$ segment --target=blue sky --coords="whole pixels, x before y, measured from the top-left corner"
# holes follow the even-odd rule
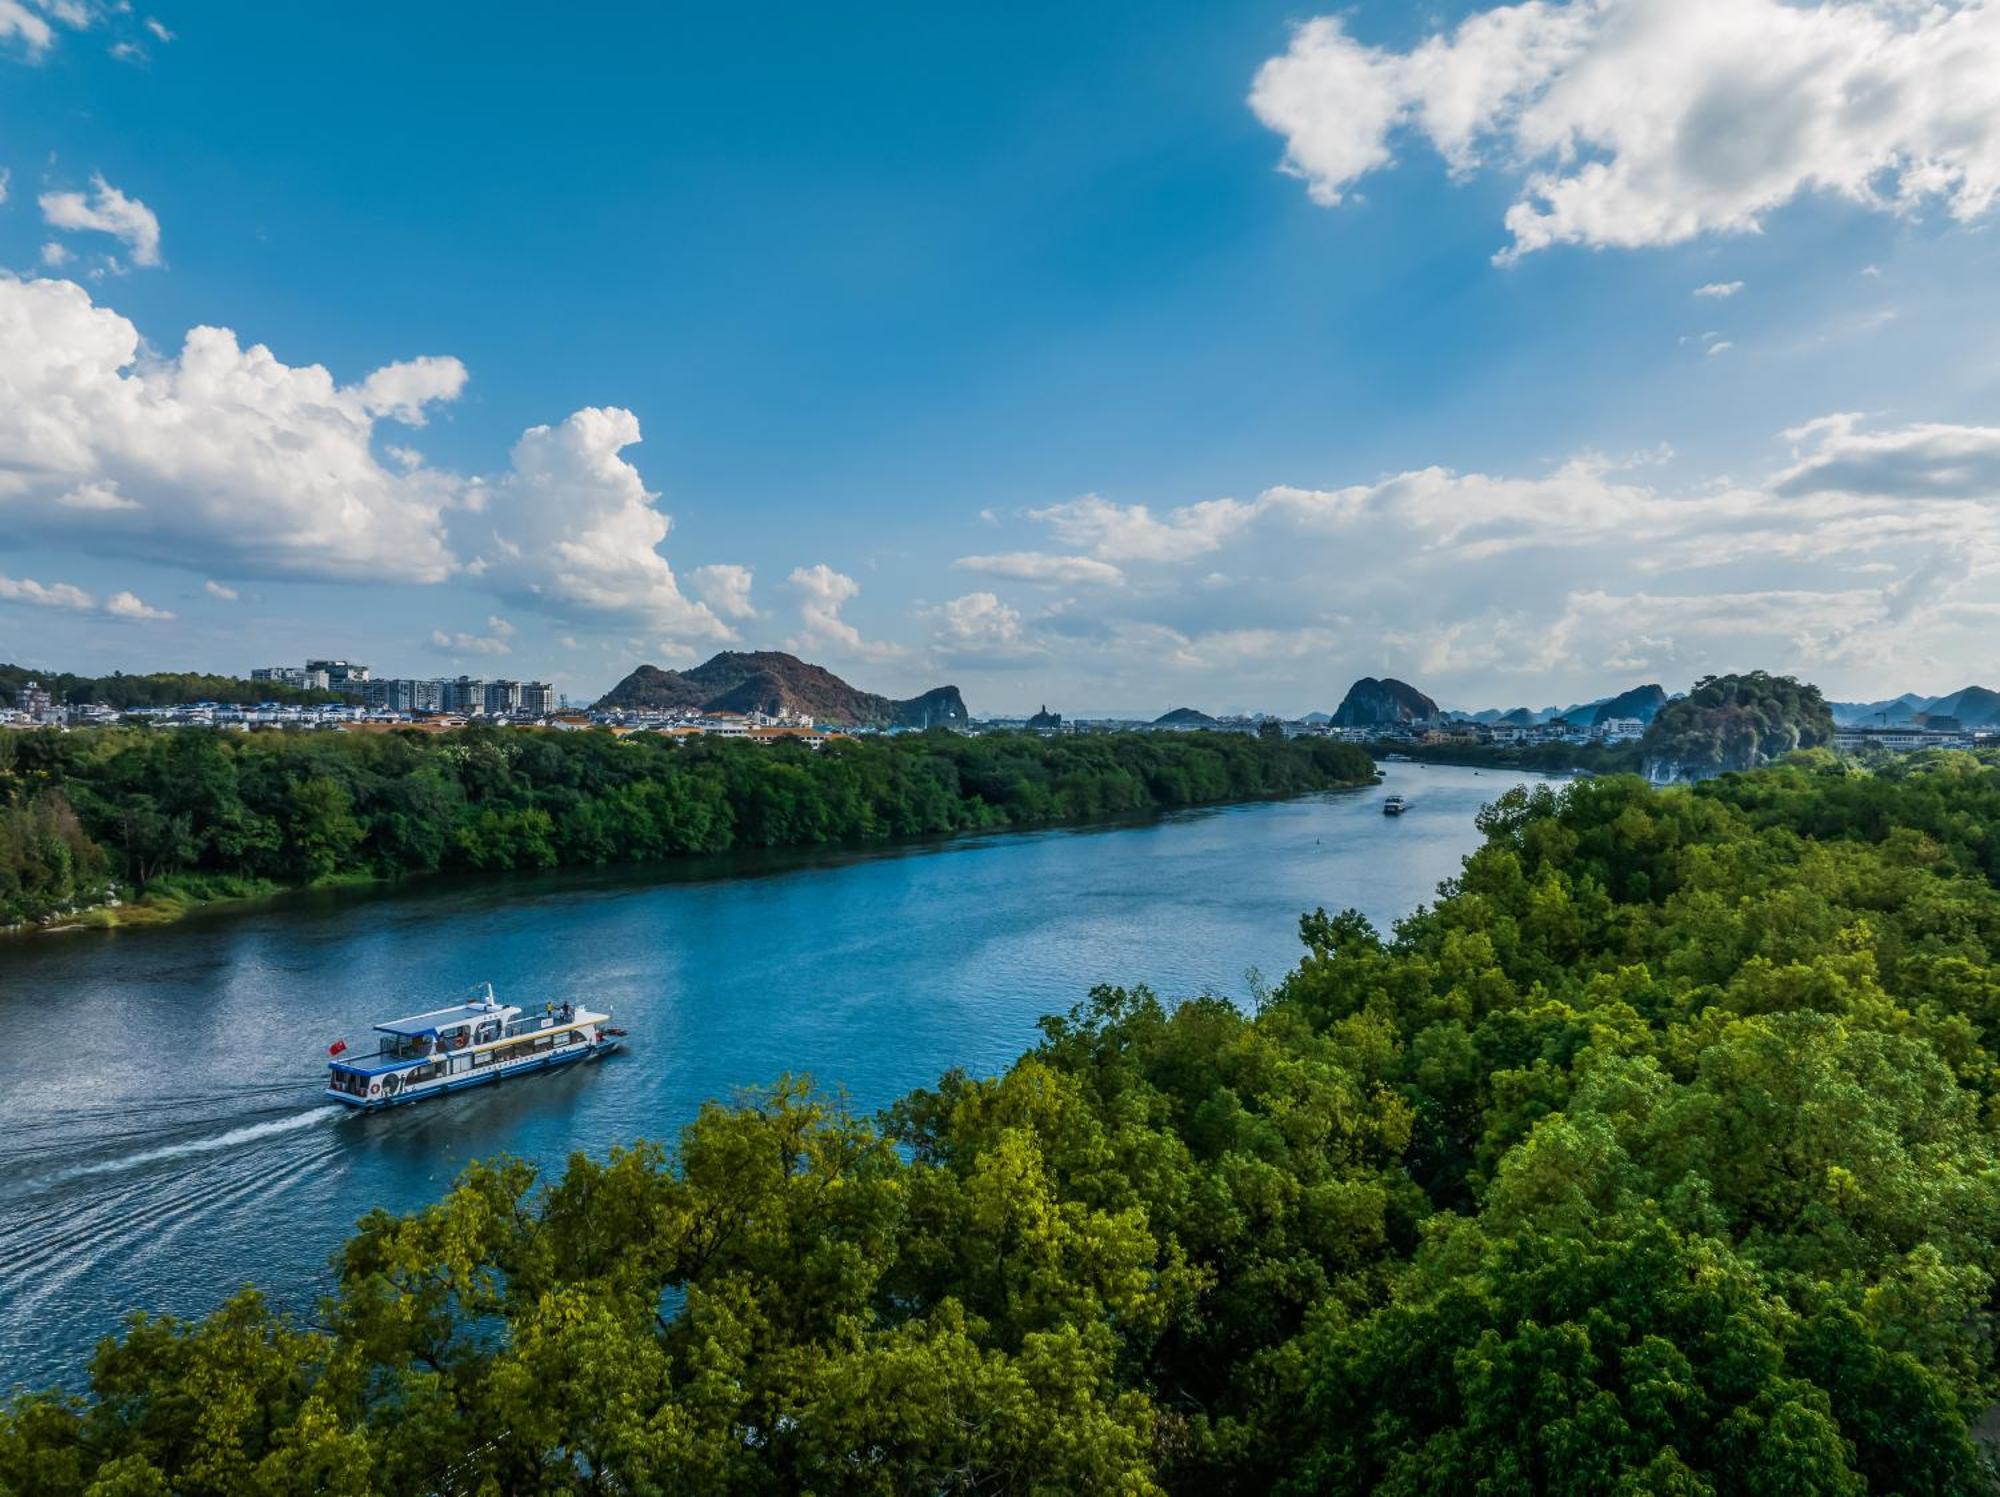
[[[339,653],[392,673],[542,675],[589,697],[639,661],[686,664],[718,648],[788,647],[886,692],[957,680],[977,710],[1329,709],[1354,675],[1394,672],[1462,705],[1553,702],[1755,664],[1802,671],[1844,697],[2000,680],[2000,429],[1991,202],[2000,172],[2000,15],[1978,2],[1917,15],[1894,0],[1575,0],[1543,7],[1362,5],[1323,16],[1268,4],[921,7],[443,6],[139,6],[0,0],[0,414],[0,658],[75,670],[248,666]]]

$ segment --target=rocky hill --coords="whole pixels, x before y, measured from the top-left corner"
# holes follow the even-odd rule
[[[1703,678],[1686,697],[1675,699],[1660,710],[1640,742],[1647,775],[1657,781],[1706,778],[1723,773],[1753,769],[1791,751],[1831,743],[1835,729],[1834,718],[1818,688],[1792,678],[1759,672]]]
[[[1649,684],[1634,688],[1594,704],[1585,710],[1586,716],[1570,715],[1569,721],[1588,724],[1616,719],[1633,719],[1650,724],[1667,702],[1669,696],[1660,684]]]
[[[858,689],[826,669],[781,651],[722,652],[688,671],[665,670],[648,664],[637,667],[595,705],[603,709],[667,711],[684,709],[776,714],[782,711],[807,714],[822,723],[845,726],[918,727],[964,725],[969,715],[957,686],[942,686],[908,700],[896,700]]]
[[[1210,726],[1216,723],[1217,719],[1206,713],[1190,707],[1180,707],[1169,711],[1154,720],[1154,726]]]
[[[2000,727],[2000,692],[1974,685],[1939,697],[1907,692],[1894,698],[1870,702],[1833,702],[1829,704],[1837,721],[1843,724],[1870,726],[1908,726],[1931,717],[1953,718],[1967,728]]]
[[[1363,677],[1351,686],[1332,719],[1335,725],[1345,727],[1366,727],[1437,719],[1440,714],[1436,702],[1409,684],[1390,678],[1379,679]]]

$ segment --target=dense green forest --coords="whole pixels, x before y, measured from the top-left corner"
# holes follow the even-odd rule
[[[1100,989],[998,1079],[951,1075],[870,1121],[795,1082],[706,1110],[671,1151],[651,1145],[573,1160],[555,1180],[503,1160],[475,1167],[431,1209],[366,1218],[338,1259],[338,1290],[309,1321],[278,1315],[252,1291],[198,1324],[141,1317],[93,1358],[87,1395],[20,1397],[0,1422],[0,1489],[12,1493],[1362,1492],[1480,1494],[1978,1493],[1995,1485],[1968,1427],[1996,1398],[1994,1321],[2000,1230],[2000,770],[1962,754],[1923,755],[1867,773],[1813,751],[1770,769],[1664,790],[1627,776],[1506,794],[1482,816],[1485,841],[1437,901],[1385,937],[1353,913],[1304,917],[1302,962],[1248,1014],[1222,1000]]]
[[[1701,678],[1686,696],[1667,701],[1649,726],[1642,742],[1643,757],[1659,777],[1700,778],[1729,771],[1753,769],[1796,750],[1832,744],[1835,733],[1834,717],[1819,688],[1794,678],[1759,672]]]
[[[242,705],[276,702],[288,704],[332,703],[351,700],[336,692],[292,687],[281,684],[198,672],[115,673],[97,678],[62,672],[40,672],[22,666],[0,663],[0,697],[11,704],[22,685],[35,679],[59,703],[86,704],[99,703],[122,710],[137,707],[170,706],[200,701]]]
[[[195,897],[354,876],[385,877],[443,869],[527,869],[644,860],[738,848],[867,841],[1074,820],[1368,783],[1373,762],[1355,745],[1230,734],[970,738],[947,732],[830,741],[826,746],[474,727],[442,734],[230,734],[191,729],[0,733],[0,925],[99,900],[109,888]]]

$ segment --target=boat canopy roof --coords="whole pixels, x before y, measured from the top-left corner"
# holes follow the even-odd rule
[[[384,1022],[373,1026],[377,1031],[411,1037],[416,1037],[461,1024],[486,1019],[510,1019],[518,1016],[521,1010],[512,1006],[490,1006],[484,1002],[455,1005],[448,1008]]]

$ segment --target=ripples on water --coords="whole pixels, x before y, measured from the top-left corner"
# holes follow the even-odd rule
[[[587,874],[422,885],[395,895],[305,896],[165,928],[0,941],[0,1384],[78,1383],[90,1346],[132,1306],[197,1316],[248,1281],[301,1310],[328,1286],[327,1257],[371,1205],[409,1209],[437,1196],[468,1160],[507,1151],[555,1168],[569,1151],[674,1135],[704,1100],[803,1070],[870,1111],[953,1065],[991,1074],[1033,1042],[1036,1017],[1070,1007],[1096,982],[1149,983],[1168,996],[1246,992],[1251,969],[1275,980],[1295,961],[1298,913],[1355,904],[1384,926],[1428,899],[1476,841],[1473,812],[1521,776],[1396,765],[1383,788],[1171,816],[1139,825],[978,838],[882,853],[748,856],[679,867],[665,883]],[[508,1001],[607,1000],[631,1035],[629,1054],[382,1114],[356,1116],[320,1096],[325,1045],[338,1036],[363,1049],[371,1022],[434,1006],[485,979]],[[1412,799],[1406,817],[1383,818],[1379,800],[1393,788]]]

